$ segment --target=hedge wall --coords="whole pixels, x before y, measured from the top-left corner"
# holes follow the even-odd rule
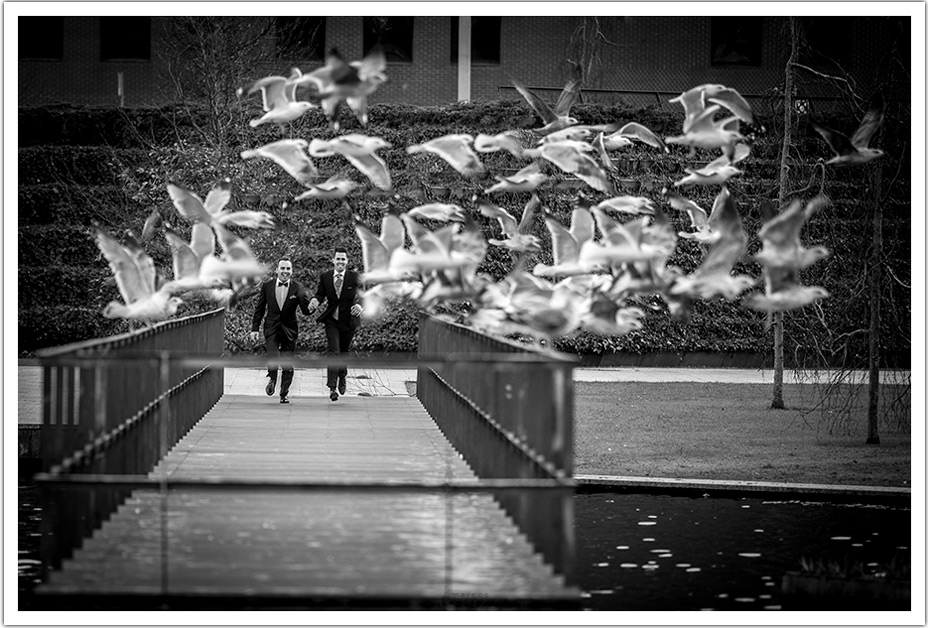
[[[138,233],[152,208],[158,207],[183,234],[189,229],[171,205],[163,184],[172,178],[202,196],[223,175],[233,178],[233,207],[270,210],[278,221],[277,231],[244,232],[258,257],[270,263],[283,253],[293,257],[296,278],[314,287],[319,272],[328,268],[331,249],[337,243],[346,244],[353,263],[361,264],[360,246],[351,223],[352,212],[376,229],[384,211],[393,205],[403,208],[434,201],[472,206],[470,198],[496,181],[488,173],[514,172],[524,165],[505,152],[480,155],[489,172],[479,180],[466,180],[432,155],[406,155],[405,146],[450,133],[492,133],[537,125],[533,113],[520,100],[433,107],[381,104],[372,106],[366,130],[345,115],[345,132],[361,132],[386,139],[394,145],[379,152],[391,170],[395,189],[391,196],[369,187],[350,197],[351,212],[332,200],[304,202],[281,207],[300,191],[293,180],[268,160],[239,160],[238,151],[284,137],[333,137],[321,113],[314,110],[284,130],[273,125],[233,130],[232,145],[226,152],[209,148],[196,138],[193,124],[172,108],[132,110],[84,107],[21,108],[20,113],[20,264],[22,268],[54,267],[53,280],[78,287],[65,303],[76,306],[85,295],[87,307],[99,320],[92,325],[83,314],[56,337],[72,341],[95,336],[106,325],[97,309],[117,293],[102,281],[109,273],[92,240],[90,225],[94,219],[118,231],[129,227]],[[850,336],[850,353],[866,356],[866,337],[854,331],[866,326],[868,304],[858,293],[871,231],[868,182],[852,169],[828,169],[824,183],[817,162],[829,152],[808,124],[800,128],[796,151],[809,159],[793,168],[794,187],[810,182],[808,197],[822,189],[832,200],[832,206],[814,216],[804,231],[805,242],[827,246],[834,255],[804,273],[803,282],[826,286],[833,294],[819,308],[786,316],[786,337],[791,346],[839,347]],[[728,302],[699,302],[689,323],[672,321],[657,297],[648,308],[645,329],[619,338],[580,334],[556,341],[559,349],[579,353],[677,351],[766,351],[772,342],[763,316]],[[906,354],[909,348],[909,213],[908,181],[903,178],[884,191],[886,265],[899,281],[885,281],[884,353]],[[749,236],[749,254],[759,250],[760,201],[777,197],[779,170],[779,145],[775,120],[768,120],[766,134],[756,129],[751,156],[742,163],[744,173],[729,183]],[[614,180],[620,192],[660,199],[661,189],[684,175],[684,168],[709,161],[716,155],[701,150],[691,159],[686,148],[672,147],[670,155],[639,145],[616,154]],[[359,350],[414,351],[417,319],[410,304],[396,304],[386,319],[362,328],[355,343]],[[682,118],[680,110],[579,104],[571,112],[583,123],[639,121],[663,136],[677,134]],[[539,190],[545,208],[566,222],[582,186],[549,165],[544,166],[553,181]],[[229,315],[226,337],[229,351],[247,350],[252,303],[248,300]],[[670,263],[690,272],[703,256],[698,245],[681,239]],[[342,173],[363,184],[367,181],[340,156],[314,160],[322,174]],[[480,271],[499,279],[509,270],[509,254],[492,246]],[[325,345],[318,324],[304,325],[298,344],[299,350],[319,350]],[[54,301],[29,283],[20,286],[20,308],[33,308]],[[163,238],[157,237],[145,245],[163,272],[170,274],[170,258]],[[540,219],[533,228],[545,249],[526,264],[551,263],[549,233]],[[709,210],[718,188],[687,188],[686,196]],[[493,203],[522,210],[527,194],[494,196]],[[820,122],[841,130],[854,127],[850,117],[832,116]],[[760,277],[760,267],[747,257],[735,270]],[[480,216],[478,220],[489,237],[499,236],[498,223]],[[679,230],[689,230],[688,218],[676,211],[669,216]],[[179,314],[205,306],[192,298]],[[45,343],[53,335],[31,334]],[[887,146],[898,142],[892,137],[883,137]]]

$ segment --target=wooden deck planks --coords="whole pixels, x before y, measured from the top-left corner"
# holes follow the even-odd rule
[[[160,492],[138,489],[39,591],[43,593],[76,594],[190,594],[251,597],[376,595],[380,596],[441,597],[458,594],[482,594],[505,599],[571,599],[577,596],[542,560],[489,494],[397,491],[275,491],[198,489],[184,488]],[[209,477],[250,480],[339,481],[475,479],[474,475],[415,398],[343,398],[334,404],[323,398],[294,399],[290,405],[280,405],[275,398],[227,395],[176,445],[150,475],[156,477],[199,479]]]

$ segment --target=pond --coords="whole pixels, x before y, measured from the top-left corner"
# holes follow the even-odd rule
[[[799,569],[802,558],[859,566],[877,572],[894,559],[910,563],[911,510],[899,507],[753,499],[702,498],[594,492],[575,495],[576,567],[578,585],[584,593],[583,607],[592,610],[781,610],[784,606],[781,596],[781,582],[784,572]],[[21,611],[34,608],[31,593],[40,575],[39,549],[41,512],[37,488],[29,481],[19,482],[19,587]],[[820,610],[843,610],[832,602]]]

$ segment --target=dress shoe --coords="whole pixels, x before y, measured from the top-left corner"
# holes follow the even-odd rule
[[[268,396],[272,396],[274,394],[276,386],[276,380],[270,377],[266,386],[265,391]]]
[[[339,396],[338,392],[333,388],[334,389],[330,389],[330,396],[329,394],[330,401],[334,401],[333,402],[338,400]]]
[[[338,383],[338,390],[339,394],[344,395],[346,391],[346,383],[345,379],[340,379]]]
[[[290,404],[289,399],[287,395],[282,395],[280,398],[280,403],[283,404]]]

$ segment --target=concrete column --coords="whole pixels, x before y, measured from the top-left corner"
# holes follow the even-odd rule
[[[468,16],[460,16],[458,24],[458,91],[457,98],[458,102],[468,102],[471,98],[471,18]]]

